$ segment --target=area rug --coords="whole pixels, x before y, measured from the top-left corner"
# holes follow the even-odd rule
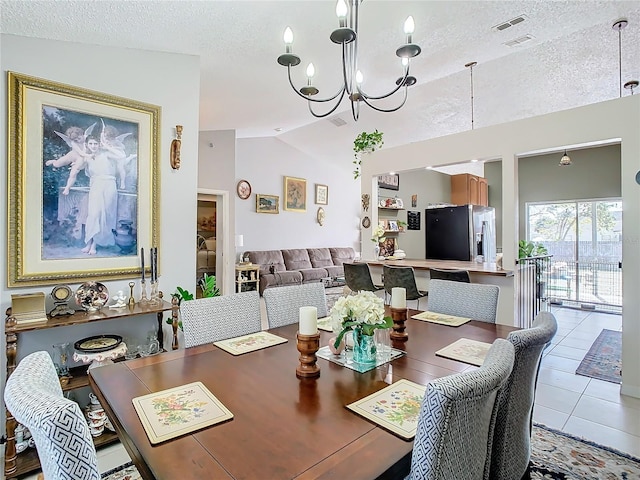
[[[543,425],[536,424],[533,428],[532,442],[531,475],[531,480],[628,480],[640,478],[640,459],[604,446],[552,429]]]
[[[136,468],[131,462],[127,463],[108,471],[101,474],[101,480],[141,480],[142,478]]]
[[[576,374],[619,384],[621,383],[621,347],[622,335],[620,331],[616,331],[603,329],[599,336],[594,342],[577,369]]]

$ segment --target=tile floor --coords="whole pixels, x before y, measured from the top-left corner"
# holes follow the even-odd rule
[[[640,399],[620,395],[620,385],[574,374],[578,365],[602,329],[621,330],[621,319],[619,315],[554,307],[552,310],[559,324],[558,332],[549,348],[545,350],[541,365],[534,409],[534,421],[551,427],[620,450],[640,458]],[[98,453],[99,469],[103,472],[129,461],[129,456],[119,443],[100,449]],[[35,476],[26,477],[26,480],[35,480]]]

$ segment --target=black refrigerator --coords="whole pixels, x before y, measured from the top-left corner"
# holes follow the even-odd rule
[[[462,206],[450,206],[425,209],[425,231],[426,259],[495,262],[496,254],[495,229],[495,209],[491,207],[486,207],[474,205],[466,205]]]

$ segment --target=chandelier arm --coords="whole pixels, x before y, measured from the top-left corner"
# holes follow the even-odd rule
[[[348,54],[352,51],[351,45],[343,44],[342,67],[343,72],[344,86],[348,95],[351,96],[352,94],[352,81],[354,73],[353,68],[351,61],[352,56]],[[352,68],[347,68],[348,63]]]
[[[402,103],[398,106],[394,108],[390,109],[384,109],[377,107],[368,101],[370,98],[368,99],[367,97],[363,96],[361,98],[369,107],[377,111],[385,113],[389,113],[394,112],[400,109],[405,103],[407,99],[407,97],[408,87],[405,87],[404,96]]]
[[[409,70],[407,67],[404,77],[402,77],[402,81],[390,92],[386,94],[379,96],[372,96],[368,95],[358,87],[358,92],[363,97],[369,100],[379,100],[387,98],[392,95],[396,93],[400,88],[404,86],[404,82],[405,82],[409,74]],[[390,111],[395,111],[394,109]]]
[[[350,104],[351,104],[352,116],[355,122],[356,121],[357,122],[359,118],[359,102],[355,101],[351,101]]]
[[[302,98],[309,101],[319,103],[328,102],[333,100],[338,97],[342,93],[344,93],[344,86],[341,87],[336,94],[328,98],[324,99],[316,99],[309,97],[311,96],[304,95],[298,91],[294,85],[291,78],[290,71],[290,67],[288,67],[288,76],[289,82],[294,92]]]
[[[342,94],[340,98],[332,108],[327,112],[323,114],[318,114],[313,111],[311,101],[308,102],[308,107],[310,112],[314,117],[319,118],[323,118],[333,113],[341,103],[342,100],[344,96],[344,89],[342,89]],[[310,100],[312,99],[307,99]]]

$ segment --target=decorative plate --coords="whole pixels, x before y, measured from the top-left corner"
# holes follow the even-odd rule
[[[117,335],[100,335],[88,337],[75,342],[74,346],[75,350],[82,352],[95,353],[107,351],[118,347],[122,341],[122,337]]]
[[[97,282],[84,282],[77,290],[75,295],[77,304],[86,310],[90,312],[98,310],[108,303],[110,297],[107,287],[101,283]]]
[[[365,228],[369,228],[371,223],[370,220],[371,219],[367,216],[365,216],[362,221],[362,226]]]
[[[251,186],[249,182],[245,180],[240,180],[237,185],[237,195],[242,199],[248,199],[251,194]]]

